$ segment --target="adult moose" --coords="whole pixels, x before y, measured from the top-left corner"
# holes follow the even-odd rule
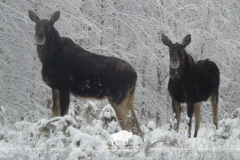
[[[134,134],[138,134],[139,130],[139,125],[135,115],[133,106],[135,85],[136,85],[137,75],[132,66],[128,63],[118,58],[104,56],[95,54],[85,50],[76,44],[69,38],[61,37],[53,25],[59,19],[60,11],[55,12],[52,16],[50,20],[40,20],[33,11],[29,10],[29,18],[36,23],[36,31],[35,35],[37,46],[37,52],[42,64],[42,76],[45,83],[51,87],[53,100],[53,117],[58,116],[63,116],[67,114],[69,106],[70,92],[75,95],[88,98],[101,99],[107,98],[115,110],[119,122],[120,122],[122,129],[128,131],[132,130]],[[132,117],[127,119],[130,110],[132,114]]]
[[[219,70],[215,63],[207,59],[198,61],[195,63],[191,55],[187,54],[185,47],[190,43],[191,39],[191,34],[188,35],[183,39],[182,44],[172,44],[168,37],[163,34],[162,37],[162,41],[165,45],[169,47],[170,59],[170,77],[168,85],[168,89],[170,93],[172,100],[172,107],[175,114],[175,118],[177,119],[177,123],[174,127],[177,132],[179,131],[180,118],[181,112],[181,108],[180,103],[187,103],[187,114],[189,118],[188,127],[189,125],[189,137],[191,137],[191,126],[192,116],[194,112],[195,118],[195,130],[194,137],[197,137],[197,135],[200,123],[200,110],[201,102],[206,100],[210,97],[212,107],[213,111],[213,120],[217,129],[218,127],[218,120],[217,116],[218,104],[218,90],[219,86],[220,76]]]

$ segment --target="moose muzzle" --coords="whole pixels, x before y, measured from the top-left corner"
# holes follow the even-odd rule
[[[171,58],[170,60],[170,64],[171,68],[176,69],[180,66],[180,60],[178,56],[176,55],[178,54],[174,54]]]
[[[46,40],[46,35],[45,35],[43,26],[41,27],[40,28],[37,32],[36,35],[36,44],[39,45],[44,45]]]

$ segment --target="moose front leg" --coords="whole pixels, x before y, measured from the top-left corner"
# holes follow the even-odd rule
[[[60,91],[56,89],[52,89],[52,93],[53,105],[52,113],[52,117],[56,117],[60,115]]]
[[[200,124],[200,112],[201,102],[196,103],[194,105],[194,109],[195,123],[195,128],[194,137],[197,137],[198,132]]]
[[[68,89],[61,89],[60,92],[60,116],[64,116],[68,114],[69,105],[70,101],[70,90]]]
[[[187,114],[189,118],[188,127],[189,125],[189,139],[191,136],[191,130],[192,118],[193,114],[194,106],[192,102],[188,102],[187,105]]]
[[[177,133],[179,130],[180,120],[181,112],[181,108],[180,103],[174,100],[172,100],[172,103],[173,113],[176,115],[173,117],[177,119],[177,125],[174,124],[174,128],[176,131]]]

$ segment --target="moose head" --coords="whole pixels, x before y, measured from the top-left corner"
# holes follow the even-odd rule
[[[173,44],[172,43],[169,39],[168,37],[163,34],[162,36],[162,40],[163,44],[164,44],[169,47],[170,59],[170,66],[172,69],[176,69],[180,67],[179,66],[183,63],[184,63],[185,57],[186,59],[187,54],[185,50],[185,47],[190,43],[191,39],[191,35],[189,34],[183,39],[182,44],[177,43]]]
[[[47,19],[40,20],[38,16],[33,11],[29,10],[29,15],[30,19],[36,23],[35,30],[36,28],[35,37],[37,45],[43,45],[45,44],[47,39],[50,38],[53,32],[54,28],[53,26],[55,22],[59,19],[60,15],[60,11],[53,13],[50,20],[45,20]]]

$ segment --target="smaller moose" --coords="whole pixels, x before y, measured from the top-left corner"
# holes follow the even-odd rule
[[[61,115],[62,116],[66,115],[68,112],[70,97],[70,92],[75,95],[87,98],[99,99],[99,100],[107,98],[115,111],[119,122],[123,130],[131,131],[135,134],[141,133],[139,127],[134,111],[133,105],[134,97],[134,92],[137,78],[137,74],[130,64],[118,58],[104,56],[95,54],[85,50],[76,44],[69,38],[61,37],[53,25],[59,18],[60,14],[59,10],[52,15],[50,20],[40,20],[33,11],[29,10],[29,18],[36,23],[36,30],[35,35],[37,46],[37,52],[42,64],[42,76],[45,83],[51,87],[53,99],[53,117]],[[130,112],[132,114],[131,118],[127,118]]]
[[[191,137],[191,126],[192,116],[194,112],[195,118],[195,130],[194,137],[197,137],[198,130],[200,125],[200,110],[201,102],[206,100],[210,97],[212,107],[213,111],[213,120],[216,127],[218,130],[218,120],[217,116],[218,104],[218,93],[220,77],[220,73],[218,68],[215,63],[207,59],[198,61],[195,63],[191,55],[187,54],[185,47],[190,43],[191,39],[191,34],[187,35],[183,40],[182,44],[172,44],[168,37],[163,34],[162,39],[163,44],[169,47],[170,59],[170,77],[168,85],[168,89],[170,93],[172,100],[172,105],[173,111],[177,120],[177,125],[174,126],[174,128],[178,133],[179,129],[181,110],[180,103],[187,103],[187,114],[189,118],[189,123],[188,121],[189,129],[189,137]]]

